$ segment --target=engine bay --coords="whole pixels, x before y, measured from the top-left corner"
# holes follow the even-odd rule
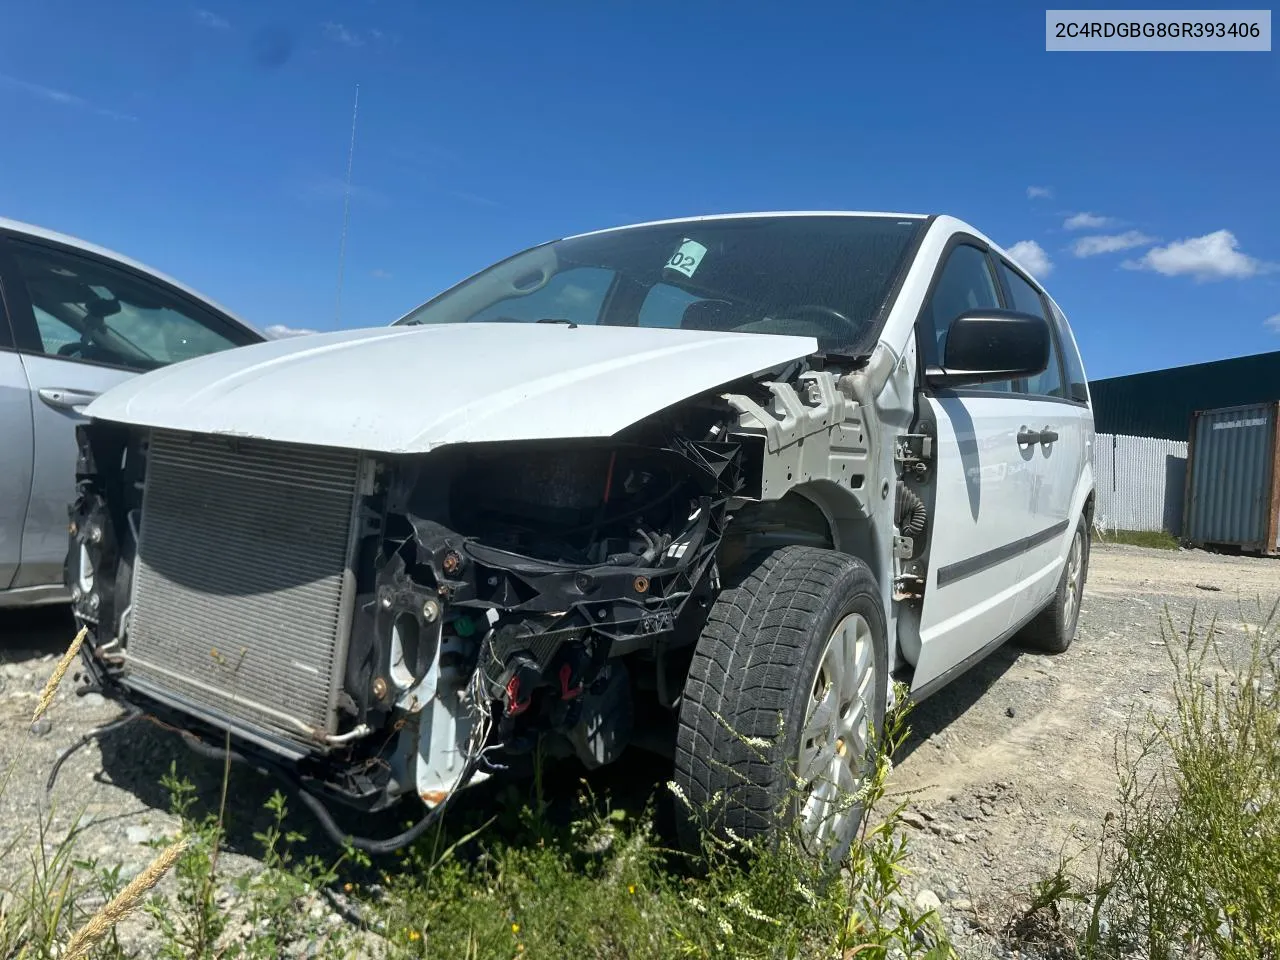
[[[82,687],[106,693],[193,732],[207,745],[217,745],[220,728],[254,735],[240,748],[272,767],[285,767],[310,789],[347,804],[377,810],[414,788],[430,803],[421,766],[433,748],[414,720],[444,710],[463,733],[452,739],[485,753],[479,774],[516,762],[542,740],[592,766],[612,761],[632,737],[634,677],[627,664],[641,659],[651,688],[654,663],[697,638],[701,616],[718,584],[716,561],[730,500],[743,492],[744,438],[728,438],[734,410],[714,396],[666,411],[611,439],[464,445],[417,456],[364,456],[352,508],[346,636],[339,637],[334,721],[328,729],[262,731],[234,725],[236,710],[204,696],[157,697],[131,660],[130,633],[139,577],[155,560],[147,536],[148,460],[151,432],[100,422],[81,428],[80,494],[74,509],[67,574],[78,619],[91,628]],[[269,630],[239,648],[212,623],[193,643],[241,659],[245,673],[258,669]],[[175,573],[172,563],[163,573],[204,596],[226,580],[217,570]],[[217,666],[188,661],[192,683],[213,684]],[[262,456],[252,443],[228,438],[225,458]],[[296,529],[317,529],[323,518],[288,517]],[[165,437],[166,449],[184,450],[181,438]],[[251,590],[241,587],[241,603],[256,602]],[[299,512],[314,501],[294,493]],[[211,493],[190,507],[209,510]],[[213,439],[198,436],[185,441],[207,447]]]

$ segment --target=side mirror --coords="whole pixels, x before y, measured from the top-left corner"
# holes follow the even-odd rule
[[[1048,322],[1040,316],[1010,311],[988,309],[966,313],[954,320],[946,335],[941,368],[931,368],[926,373],[927,380],[934,385],[952,387],[1034,376],[1046,370],[1050,354],[1050,332]]]

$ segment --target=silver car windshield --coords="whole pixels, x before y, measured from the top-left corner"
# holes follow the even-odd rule
[[[816,337],[822,351],[853,355],[871,352],[885,309],[925,220],[876,216],[800,215],[724,218],[623,228],[556,241],[526,250],[479,273],[412,311],[396,323],[537,322],[675,328]]]

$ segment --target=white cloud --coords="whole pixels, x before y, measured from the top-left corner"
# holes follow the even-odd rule
[[[0,75],[0,86],[20,91],[37,98],[60,105],[89,110],[101,116],[116,120],[137,121],[135,116],[95,105],[81,97],[67,92],[5,75]]]
[[[15,89],[19,89],[35,97],[63,105],[83,107],[88,106],[87,101],[80,97],[67,92],[6,76],[2,78],[5,85]]]
[[[1280,313],[1277,313],[1264,321],[1264,326],[1276,333],[1280,335]]]
[[[380,279],[389,279],[393,276],[391,272],[382,268],[376,268],[371,271],[371,275],[375,278]]]
[[[362,47],[366,41],[355,32],[338,22],[327,21],[321,25],[327,37],[337,42],[350,47]]]
[[[1026,194],[1029,199],[1050,198],[1054,195],[1051,187],[1039,186],[1033,186],[1026,187]]]
[[[1230,231],[1223,229],[1202,236],[1174,242],[1162,247],[1153,248],[1137,261],[1127,261],[1123,264],[1126,268],[1151,270],[1166,276],[1190,275],[1198,281],[1207,281],[1229,279],[1245,279],[1270,270],[1272,266],[1239,251],[1237,238]]]
[[[1046,251],[1034,240],[1021,240],[1009,247],[1007,251],[1012,258],[1017,261],[1036,278],[1043,278],[1052,272],[1053,265]]]
[[[270,338],[277,339],[314,334],[319,331],[305,328],[294,328],[281,324],[274,324],[266,327],[263,332]]]
[[[1113,222],[1112,218],[1087,212],[1081,212],[1068,217],[1063,224],[1065,230],[1092,229],[1098,229],[1108,226]]]
[[[1079,238],[1072,246],[1072,252],[1077,257],[1087,257],[1126,250],[1154,242],[1155,238],[1134,230],[1119,234],[1086,236]]]
[[[206,9],[196,9],[195,14],[196,21],[204,26],[218,30],[224,30],[229,29],[230,25],[226,19],[213,12]]]

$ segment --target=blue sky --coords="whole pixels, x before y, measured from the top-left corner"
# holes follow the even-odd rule
[[[520,247],[577,231],[665,216],[758,209],[883,209],[953,213],[1022,252],[1073,320],[1092,378],[1280,348],[1280,53],[1045,53],[1043,7],[1025,4],[653,4],[600,2],[449,4],[356,0],[347,3],[144,0],[125,5],[49,0],[12,10],[0,35],[0,215],[31,221],[112,247],[179,277],[257,324],[321,329],[386,323],[442,288]],[[334,317],[338,254],[353,94],[360,83],[360,107],[341,319]]]

